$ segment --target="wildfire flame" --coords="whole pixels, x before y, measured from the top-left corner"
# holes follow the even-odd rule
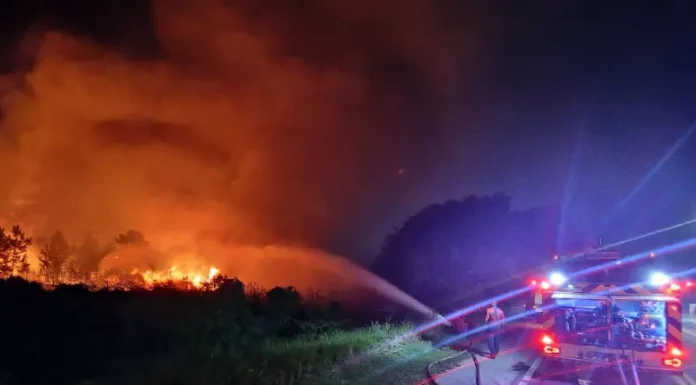
[[[140,276],[144,281],[146,286],[151,287],[159,283],[174,282],[190,283],[194,288],[201,288],[204,284],[212,282],[220,273],[219,269],[211,266],[206,273],[189,269],[183,270],[179,269],[178,266],[174,265],[167,271],[161,271],[147,270],[142,272],[135,268],[131,273],[132,276]]]
[[[16,276],[20,276],[28,280],[38,282],[49,288],[58,284],[83,284],[95,289],[108,288],[128,289],[137,287],[151,289],[158,285],[172,284],[179,289],[204,289],[214,283],[215,279],[221,276],[221,272],[218,267],[202,263],[201,259],[191,255],[185,260],[178,259],[179,263],[173,263],[169,269],[160,269],[128,268],[124,266],[110,265],[113,270],[102,270],[94,272],[86,276],[75,276],[70,274],[69,269],[59,274],[58,281],[51,281],[42,273],[39,261],[39,251],[37,247],[30,247],[27,251],[27,261],[29,265],[29,271],[23,273],[18,271],[12,273]],[[143,254],[128,255],[128,248],[119,250],[125,258],[120,258],[120,253],[109,256],[113,262],[121,263],[125,260],[136,258],[142,258]]]

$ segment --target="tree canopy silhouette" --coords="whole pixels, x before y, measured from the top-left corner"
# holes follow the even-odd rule
[[[125,233],[120,234],[115,238],[115,242],[120,245],[147,245],[147,241],[145,239],[144,235],[140,232],[136,230],[129,230]]]
[[[59,283],[64,273],[70,258],[74,254],[66,239],[60,231],[56,231],[50,238],[47,244],[41,249],[39,259],[42,277],[43,276],[48,283]]]
[[[509,280],[523,270],[536,266],[550,257],[553,249],[555,222],[552,209],[546,208],[524,211],[511,211],[511,197],[497,193],[497,195],[480,197],[473,196],[428,206],[410,218],[386,238],[381,251],[372,267],[375,272],[425,302],[431,303],[443,296],[460,295],[479,283]]]
[[[27,251],[33,240],[31,237],[26,236],[20,226],[16,225],[11,228],[9,232],[0,227],[0,276],[10,276],[16,273],[25,273],[29,271],[29,264],[27,260]]]

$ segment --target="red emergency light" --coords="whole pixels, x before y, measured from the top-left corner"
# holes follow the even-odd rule
[[[552,337],[548,335],[543,335],[541,339],[541,342],[543,346],[542,350],[543,348],[544,353],[549,354],[559,354],[561,349],[556,346],[554,346],[554,341]]]
[[[670,294],[677,292],[691,291],[694,287],[694,283],[690,281],[685,281],[687,282],[673,282],[671,283],[667,286],[662,289],[667,293]]]
[[[545,345],[549,345],[553,344],[554,341],[553,340],[550,336],[546,335],[544,335],[543,337],[542,335],[541,342]]]
[[[663,359],[663,364],[670,367],[675,368],[680,368],[683,364],[682,358],[683,354],[682,350],[676,347],[672,347],[669,352],[669,356]]]
[[[549,290],[552,286],[548,281],[544,280],[539,281],[535,279],[534,279],[530,281],[530,286],[534,287],[538,287],[542,289],[543,290]]]

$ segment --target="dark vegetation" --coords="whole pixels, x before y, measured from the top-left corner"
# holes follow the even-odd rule
[[[422,360],[434,357],[427,344],[415,341],[371,355],[357,367],[350,363],[363,352],[406,332],[408,328],[386,325],[354,325],[344,319],[345,315],[337,304],[316,299],[304,300],[293,288],[276,288],[267,292],[248,290],[238,280],[221,278],[216,281],[214,290],[189,291],[163,286],[148,290],[112,291],[90,291],[86,287],[61,285],[50,291],[44,290],[40,284],[14,277],[0,281],[0,302],[2,306],[0,329],[4,331],[0,353],[0,384],[92,384],[97,385],[148,384],[339,384],[339,377],[371,384],[373,379],[366,377],[365,363],[369,362],[376,369],[386,369],[399,355],[405,357],[415,352],[425,353],[417,363],[416,380],[422,371]],[[378,378],[382,383],[390,383],[388,378]]]
[[[95,285],[65,284],[75,279],[87,279],[97,271],[100,262],[115,246],[147,244],[143,235],[134,230],[118,235],[110,245],[100,245],[90,236],[80,245],[72,247],[59,231],[46,238],[31,239],[18,225],[9,230],[0,229],[0,330],[4,330],[0,352],[0,384],[24,385],[44,384],[107,385],[268,384],[314,384],[371,383],[398,384],[422,380],[424,365],[430,360],[448,354],[416,338],[402,339],[412,328],[406,324],[379,323],[363,309],[354,314],[316,293],[303,298],[295,289],[278,287],[266,292],[220,275],[199,290],[168,281],[148,288],[128,285],[99,289]],[[40,249],[40,283],[21,278],[28,272],[27,250],[34,242]]]
[[[504,195],[480,197],[473,196],[428,206],[410,218],[386,238],[381,251],[372,266],[373,270],[422,302],[445,312],[477,299],[485,298],[517,288],[525,279],[523,273],[549,261],[555,250],[557,221],[556,217],[557,211],[552,208],[542,208],[525,211],[511,211],[511,197]]]

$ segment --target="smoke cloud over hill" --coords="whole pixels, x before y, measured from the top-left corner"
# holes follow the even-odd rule
[[[363,207],[368,206],[385,170],[397,170],[399,156],[409,150],[410,139],[397,134],[408,122],[408,97],[401,86],[371,80],[373,47],[359,36],[370,33],[374,45],[420,76],[418,85],[446,95],[448,85],[457,72],[452,59],[457,52],[447,46],[452,37],[438,27],[438,17],[425,0],[399,2],[399,11],[368,1],[331,1],[314,3],[300,16],[262,6],[263,2],[233,7],[218,1],[159,0],[152,3],[152,25],[161,53],[145,59],[66,31],[35,29],[24,41],[18,54],[33,65],[3,79],[0,160],[3,164],[0,202],[5,224],[20,222],[29,233],[43,235],[59,229],[76,242],[87,233],[106,240],[131,227],[143,232],[152,245],[162,251],[186,249],[202,253],[229,272],[246,271],[245,280],[261,280],[268,268],[254,268],[270,245],[321,247]],[[255,246],[258,252],[241,255],[232,251]]]

